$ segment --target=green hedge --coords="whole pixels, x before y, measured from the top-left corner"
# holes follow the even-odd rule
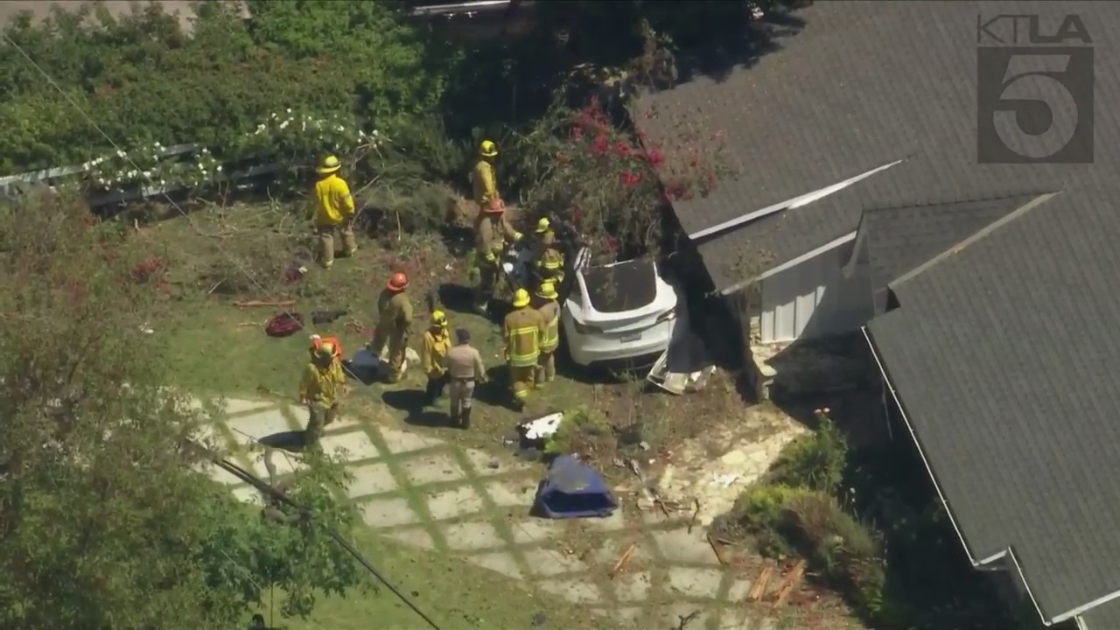
[[[192,37],[184,34],[177,19],[152,5],[116,19],[98,7],[71,14],[56,11],[44,22],[34,25],[28,16],[16,17],[4,31],[65,93],[65,97],[13,46],[0,46],[0,92],[8,96],[0,106],[0,174],[80,163],[113,150],[112,144],[68,101],[72,100],[117,144],[126,149],[159,141],[165,145],[196,142],[206,144],[217,153],[277,112],[292,108],[322,117],[345,115],[386,132],[437,111],[454,60],[418,30],[403,22],[393,2],[249,2],[254,18],[247,22],[216,1],[199,3]]]

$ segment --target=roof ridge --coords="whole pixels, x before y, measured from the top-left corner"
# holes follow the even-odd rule
[[[1023,216],[1035,208],[1042,205],[1062,192],[1060,190],[1035,196],[1025,204],[983,228],[934,257],[888,284],[888,288],[893,289],[929,270],[953,255],[983,239],[1004,226]]]
[[[943,200],[916,202],[903,205],[887,205],[864,208],[863,213],[874,213],[890,211],[924,208],[937,206],[952,205],[989,201],[994,201],[1010,199],[1018,197],[1030,197],[1035,198],[1049,194],[1054,194],[1061,191],[1047,190],[1037,190],[1011,193],[1002,193],[993,195],[961,198],[955,198],[951,200]]]

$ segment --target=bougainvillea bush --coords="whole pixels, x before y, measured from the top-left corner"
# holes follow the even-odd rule
[[[662,215],[669,203],[709,195],[731,171],[725,150],[724,133],[719,129],[703,130],[674,124],[671,143],[655,141],[640,130],[632,133],[616,124],[601,103],[594,98],[580,110],[556,109],[532,132],[518,138],[514,164],[505,166],[530,175],[519,184],[526,192],[524,202],[531,214],[570,222],[596,251],[610,254],[644,252],[656,254],[662,234]],[[649,120],[651,113],[643,114],[638,122]]]

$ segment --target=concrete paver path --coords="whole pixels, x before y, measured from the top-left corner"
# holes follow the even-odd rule
[[[355,479],[348,493],[361,507],[365,522],[386,536],[407,545],[451,553],[477,565],[520,579],[528,589],[555,594],[638,628],[677,628],[680,617],[700,611],[687,627],[693,630],[775,630],[779,622],[748,611],[741,601],[750,585],[722,568],[705,539],[702,526],[689,533],[686,518],[673,519],[625,506],[609,518],[561,522],[529,517],[541,471],[539,466],[529,466],[509,456],[495,456],[410,432],[346,416],[328,428],[322,443],[327,450],[341,449]],[[305,414],[302,410],[277,402],[226,400],[224,420],[216,424],[214,437],[227,445],[244,466],[266,479],[265,452],[254,440],[276,433],[301,429]],[[213,475],[245,502],[260,502],[259,493],[217,469]],[[278,474],[289,473],[298,466],[298,456],[273,451],[270,456]],[[608,576],[618,559],[632,543],[636,547],[623,571],[612,579]],[[572,537],[572,526],[583,528],[581,536]],[[568,547],[586,542],[584,550]]]

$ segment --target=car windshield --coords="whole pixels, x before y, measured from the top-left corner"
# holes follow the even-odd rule
[[[652,303],[656,296],[656,272],[652,262],[645,260],[635,260],[608,266],[587,268],[581,272],[586,284],[591,307],[597,311],[604,313],[614,313],[637,309]]]

